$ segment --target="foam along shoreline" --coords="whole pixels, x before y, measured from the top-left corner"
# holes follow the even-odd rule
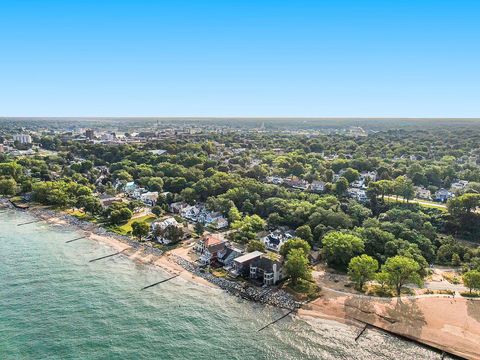
[[[300,308],[297,313],[298,317],[307,321],[312,318],[316,318],[343,323],[361,328],[366,324],[370,324],[377,328],[454,355],[469,359],[480,359],[478,351],[480,347],[480,302],[463,298],[430,297],[417,299],[395,298],[388,298],[384,300],[375,300],[353,295],[347,295],[323,289],[322,296]],[[138,261],[145,264],[152,264],[171,274],[201,285],[218,288],[215,284],[187,270],[168,254],[164,254],[159,251],[154,253],[150,248],[121,236],[109,233],[97,225],[80,221],[72,221],[71,216],[67,214],[59,214],[51,210],[39,208],[30,208],[28,213],[53,225],[66,225],[83,232],[88,239],[106,244],[134,261]]]
[[[409,298],[387,298],[383,300],[373,300],[365,298],[340,294],[324,289],[321,297],[308,304],[299,310],[299,316],[307,318],[325,318],[363,327],[366,324],[431,347],[466,359],[480,359],[480,301],[457,297],[426,297],[413,299]]]
[[[155,266],[170,274],[177,275],[185,280],[193,282],[199,285],[216,288],[216,285],[190,272],[171,260],[169,255],[164,253],[158,249],[148,247],[123,236],[110,233],[104,229],[97,225],[79,220],[67,214],[57,212],[41,207],[32,207],[26,211],[30,215],[51,225],[58,226],[69,226],[73,229],[82,233],[85,238],[90,240],[99,242],[108,246],[125,256],[134,261]],[[19,211],[24,211],[16,209],[4,202],[0,202],[4,207]]]

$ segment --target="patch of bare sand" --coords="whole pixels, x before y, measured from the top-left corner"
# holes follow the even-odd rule
[[[339,321],[352,324],[367,323],[389,331],[469,359],[480,359],[480,301],[469,300],[462,298],[431,297],[412,299],[395,299],[376,300],[363,298],[352,295],[341,295],[324,289],[321,297],[306,305],[299,311],[299,315],[305,317],[316,317]]]
[[[124,251],[130,248],[131,248],[131,246],[123,242],[112,237],[90,233],[89,232],[88,237],[92,240],[97,241],[105,244],[117,250],[118,251]]]

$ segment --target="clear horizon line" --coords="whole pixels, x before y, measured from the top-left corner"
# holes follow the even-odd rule
[[[144,115],[146,116],[140,115],[88,115],[46,116],[40,115],[30,116],[14,115],[16,116],[0,115],[0,119],[40,119],[49,118],[56,119],[60,118],[71,119],[100,118],[116,118],[123,119],[127,118],[148,119],[152,118],[167,119],[374,119],[383,120],[388,119],[433,120],[480,120],[480,117],[452,117],[430,116],[407,116],[403,117],[399,116],[272,116],[265,115],[259,116],[223,115],[210,116],[206,115],[197,116],[193,115]]]

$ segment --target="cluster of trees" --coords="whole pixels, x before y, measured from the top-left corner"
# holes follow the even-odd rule
[[[131,219],[136,203],[116,203],[103,210],[95,193],[116,194],[116,186],[133,181],[151,191],[173,193],[160,199],[152,211],[159,216],[170,202],[183,200],[190,204],[206,202],[208,209],[220,212],[230,220],[234,240],[247,244],[249,249],[264,250],[264,245],[255,240],[259,231],[285,226],[294,229],[297,237],[282,250],[291,279],[308,278],[307,254],[311,248],[321,248],[328,265],[351,273],[360,287],[373,276],[379,282],[397,290],[391,264],[408,258],[420,267],[415,272],[421,278],[428,264],[434,262],[464,266],[466,271],[480,271],[480,252],[461,244],[449,235],[477,240],[480,230],[480,216],[477,211],[480,203],[480,167],[470,159],[480,155],[477,149],[479,132],[458,128],[422,130],[384,130],[364,138],[355,139],[341,134],[311,137],[300,135],[265,133],[208,134],[208,139],[173,139],[158,143],[113,146],[66,141],[50,135],[40,137],[39,142],[45,149],[57,151],[56,155],[25,157],[12,161],[2,156],[0,160],[0,196],[31,192],[33,201],[60,207],[78,207],[95,216],[102,216],[111,224],[121,224]],[[448,203],[448,213],[407,203],[413,197],[415,184],[432,190],[448,186],[458,178],[471,181],[470,186]],[[308,181],[321,180],[327,182],[325,195],[315,194],[264,183],[267,175],[297,176]],[[368,183],[369,204],[361,204],[344,196],[347,186],[358,179],[361,171],[377,171],[378,181]],[[140,239],[145,237],[145,225],[135,225],[132,233]],[[404,205],[386,201],[386,195],[405,199]],[[161,147],[168,152],[158,156],[149,151]],[[333,177],[341,171],[343,176],[333,184]],[[171,229],[173,237],[180,237]]]
[[[358,290],[362,290],[365,283],[371,280],[376,280],[380,285],[383,291],[387,287],[394,289],[397,296],[400,296],[402,287],[407,284],[413,283],[420,286],[423,282],[423,275],[421,266],[412,258],[404,256],[396,256],[389,258],[381,267],[379,272],[379,264],[377,260],[368,255],[364,254],[352,258],[348,265],[348,274],[353,282],[355,283]]]
[[[280,249],[280,254],[286,258],[285,265],[285,270],[291,281],[294,286],[298,283],[299,279],[311,281],[312,277],[308,255],[311,249],[310,245],[306,241],[299,238],[294,238],[285,242]]]

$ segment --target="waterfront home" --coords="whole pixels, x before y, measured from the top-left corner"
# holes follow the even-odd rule
[[[196,251],[200,256],[198,262],[204,266],[209,265],[216,261],[217,261],[219,253],[224,256],[224,252],[226,247],[227,242],[219,237],[212,235],[207,235],[200,240],[194,247],[194,251]]]
[[[259,258],[264,254],[259,251],[254,251],[249,253],[245,254],[234,259],[232,266],[230,270],[230,274],[235,277],[241,275],[245,276],[249,276],[250,272],[250,264],[258,258]]]
[[[310,186],[310,190],[313,192],[323,192],[325,189],[325,182],[316,180],[315,180],[311,182]]]
[[[446,189],[442,188],[443,189],[439,189],[435,194],[435,200],[442,202],[444,202],[449,201],[447,200],[451,198],[455,195],[453,193]]]
[[[159,195],[158,192],[146,192],[140,195],[140,200],[147,205],[154,206],[156,203]]]
[[[98,196],[101,206],[105,209],[112,205],[114,203],[121,202],[124,200],[120,197],[116,196],[111,196],[107,194],[103,194],[99,196]]]
[[[217,252],[217,261],[224,266],[225,269],[228,270],[231,268],[234,259],[242,255],[244,252],[243,250],[235,246],[228,244],[227,244],[224,249],[221,249],[221,250]]]
[[[152,236],[154,239],[160,243],[168,245],[172,242],[172,239],[167,238],[165,234],[165,229],[170,226],[174,226],[179,228],[183,228],[183,226],[179,223],[172,217],[168,217],[168,218],[158,221],[156,221],[151,224]]]
[[[294,237],[292,231],[289,231],[285,232],[278,229],[276,230],[271,232],[265,236],[261,238],[261,240],[265,245],[268,250],[271,250],[277,252],[279,251],[284,242]]]
[[[284,259],[278,254],[267,252],[266,254],[262,254],[261,256],[254,259],[250,264],[250,268],[249,275],[250,279],[260,280],[264,285],[272,285],[276,284],[285,277],[282,264]]]

